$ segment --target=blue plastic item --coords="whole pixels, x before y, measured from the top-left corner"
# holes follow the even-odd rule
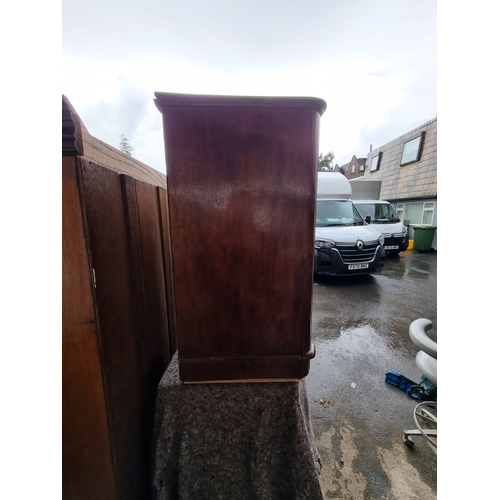
[[[419,384],[398,373],[393,371],[386,373],[385,378],[386,382],[399,388],[405,392],[414,399],[421,401],[428,401],[430,400],[437,401],[437,387],[424,377],[422,377],[422,381]]]
[[[385,374],[385,381],[392,385],[393,385],[401,389],[408,394],[410,394],[413,387],[417,386],[418,384],[402,375],[392,371]]]

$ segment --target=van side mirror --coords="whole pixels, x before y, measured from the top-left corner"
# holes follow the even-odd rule
[[[367,215],[365,219],[365,220],[369,225],[371,222],[371,216],[369,215]]]

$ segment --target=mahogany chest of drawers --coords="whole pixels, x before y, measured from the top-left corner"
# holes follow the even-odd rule
[[[275,381],[297,380],[306,376],[315,350],[310,341],[313,275],[313,262],[319,123],[327,104],[318,98],[209,96],[164,93],[156,92],[155,103],[163,116],[177,334],[180,379],[184,382]]]

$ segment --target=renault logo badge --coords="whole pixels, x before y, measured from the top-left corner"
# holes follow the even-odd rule
[[[362,250],[364,246],[364,244],[361,240],[357,240],[356,245],[356,246],[358,250],[358,251],[362,251]]]

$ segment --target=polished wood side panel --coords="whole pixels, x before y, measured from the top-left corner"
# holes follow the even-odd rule
[[[167,313],[169,328],[169,342],[171,357],[177,351],[177,347],[175,311],[175,295],[173,279],[170,228],[170,222],[168,206],[168,190],[158,187],[158,193],[160,212],[161,233],[164,262],[165,281],[167,296]]]
[[[206,359],[207,365],[216,358],[235,358],[248,355],[267,358],[269,367],[251,378],[272,378],[272,366],[280,356],[303,355],[310,347],[314,221],[319,114],[317,110],[304,107],[176,105],[162,108],[164,121],[176,310],[180,368],[188,358]],[[303,372],[300,368],[293,378],[303,377]]]
[[[102,379],[94,304],[91,266],[88,259],[77,178],[76,157],[67,156],[62,159],[62,269],[62,466],[62,497],[66,500],[115,499],[114,476],[105,397]]]

